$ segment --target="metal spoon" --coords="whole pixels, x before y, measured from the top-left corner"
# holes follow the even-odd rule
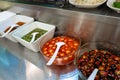
[[[94,80],[96,75],[98,71],[98,69],[94,69],[94,70],[88,78],[87,80]]]
[[[65,45],[65,43],[63,42],[58,42],[56,43],[57,47],[53,55],[49,61],[48,61],[46,65],[51,65],[54,61],[56,57],[61,46]]]
[[[36,36],[39,32],[35,32],[31,34],[32,36],[32,38],[30,42],[31,43],[34,41]]]
[[[19,27],[19,25],[15,24],[11,25],[11,26],[8,31],[1,36],[0,37],[4,37],[15,27]]]

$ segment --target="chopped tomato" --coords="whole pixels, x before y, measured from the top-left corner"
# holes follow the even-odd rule
[[[59,36],[57,37],[56,37],[50,40],[43,45],[42,50],[43,54],[48,57],[51,57],[53,54],[56,48],[57,47],[55,43],[58,42],[65,42],[65,45],[61,46],[61,47],[58,53],[57,58],[63,58],[63,61],[61,62],[67,62],[74,59],[74,55],[76,50],[77,50],[79,45],[79,41],[73,38],[66,36]]]

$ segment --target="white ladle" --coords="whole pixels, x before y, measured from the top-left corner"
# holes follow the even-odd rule
[[[96,75],[98,71],[98,69],[94,69],[94,70],[88,78],[87,80],[94,80]]]
[[[64,42],[58,42],[56,43],[57,47],[53,55],[49,61],[48,61],[46,65],[51,65],[54,61],[56,57],[61,46],[65,44]]]
[[[36,36],[39,32],[34,32],[30,35],[32,35],[32,38],[30,42],[31,43],[34,41]]]
[[[1,36],[0,37],[5,37],[14,27],[18,27],[20,25],[15,24],[11,25],[11,26],[7,32],[6,32]]]

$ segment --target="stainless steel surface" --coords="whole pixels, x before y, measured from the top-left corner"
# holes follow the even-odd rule
[[[22,4],[16,3],[12,3],[8,2],[0,1],[0,8],[3,9],[1,5],[6,4],[10,6],[4,7],[4,10],[6,10],[33,17],[34,18],[39,21],[51,24],[56,25],[56,33],[54,34],[57,34],[57,32],[65,33],[66,34],[70,34],[75,36],[81,38],[83,43],[86,42],[96,40],[101,40],[101,41],[105,40],[117,43],[118,47],[120,44],[120,19],[116,17],[112,17],[99,15],[85,13],[73,11],[51,8],[44,7],[31,5]],[[74,64],[73,63],[68,65],[62,66],[51,66],[49,67],[45,65],[46,63],[43,57],[39,52],[37,53],[35,53],[29,50],[20,44],[18,43],[14,43],[4,38],[2,39],[0,39],[0,80],[78,80],[78,72]]]
[[[69,80],[69,78],[72,78],[72,80],[78,80],[77,77],[78,79],[78,74],[76,69],[74,65],[72,64],[65,66],[60,67],[56,66],[51,66],[49,67],[45,65],[45,62],[41,54],[40,53],[36,53],[29,50],[22,46],[23,45],[13,43],[6,39],[0,39],[0,80],[67,80],[65,79]]]

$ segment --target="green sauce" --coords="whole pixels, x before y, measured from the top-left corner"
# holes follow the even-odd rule
[[[47,32],[48,31],[38,28],[35,29],[24,36],[21,38],[29,42],[31,41],[32,37],[32,33],[37,32],[39,33],[35,36],[35,40],[36,40],[41,36]]]
[[[113,5],[113,7],[118,8],[120,8],[120,2],[114,2]]]

